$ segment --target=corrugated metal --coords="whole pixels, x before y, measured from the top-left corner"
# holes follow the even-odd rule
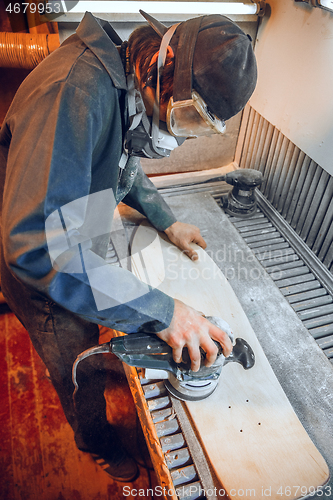
[[[264,181],[260,191],[290,225],[327,268],[332,272],[333,266],[333,181],[332,177],[251,107],[245,122],[242,126],[246,129],[240,159],[240,167],[260,170],[264,176]]]
[[[241,168],[252,168],[262,172],[264,180],[258,195],[261,212],[250,222],[232,219],[236,227],[263,266],[272,278],[329,359],[333,364],[333,306],[332,302],[333,278],[331,274],[333,267],[333,178],[254,109],[250,107],[244,112],[241,130],[242,144],[238,162]]]

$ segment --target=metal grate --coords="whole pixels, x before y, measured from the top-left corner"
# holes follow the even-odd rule
[[[239,165],[242,168],[251,168],[259,170],[263,173],[265,180],[260,189],[264,196],[290,225],[331,273],[333,268],[333,178],[278,130],[251,107],[249,107],[250,111],[243,121],[242,126],[244,137]]]
[[[333,364],[333,301],[332,297],[317,278],[311,269],[298,254],[262,211],[258,210],[257,214],[248,221],[233,217],[229,218],[247,244],[290,304],[323,351]]]
[[[205,183],[199,184],[191,184],[190,181],[188,185],[177,185],[160,188],[158,189],[161,194],[165,197],[174,196],[180,196],[184,194],[192,194],[204,192],[210,193],[215,199],[219,199],[230,191],[231,186],[226,184],[224,181],[219,181],[215,182],[213,181],[206,184]]]

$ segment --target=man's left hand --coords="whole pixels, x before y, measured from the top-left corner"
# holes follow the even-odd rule
[[[205,249],[207,245],[205,241],[201,236],[199,228],[193,225],[177,221],[164,231],[168,237],[170,241],[174,244],[185,253],[186,253],[191,260],[197,260],[198,256],[197,252],[189,245],[192,241],[204,249]]]

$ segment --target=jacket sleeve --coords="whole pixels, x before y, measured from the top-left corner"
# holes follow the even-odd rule
[[[99,144],[106,138],[105,124],[115,124],[117,120],[117,91],[113,86],[106,99],[97,100],[84,90],[67,81],[54,84],[38,94],[34,90],[29,101],[18,97],[8,116],[5,135],[10,135],[11,140],[7,162],[7,173],[3,204],[2,229],[4,259],[14,276],[27,286],[86,320],[129,333],[143,330],[154,332],[160,331],[169,325],[173,314],[174,303],[172,298],[140,281],[131,273],[125,269],[107,265],[101,256],[93,251],[93,237],[89,234],[93,223],[86,224],[87,214],[90,210],[89,221],[98,221],[100,214],[87,208],[92,199],[92,163]],[[114,206],[102,208],[110,215],[104,217],[105,226],[111,226]],[[113,142],[118,155],[116,132],[107,140]],[[117,185],[111,180],[107,192],[112,194]],[[119,145],[119,157],[121,150],[121,135]],[[93,196],[99,197],[98,190]]]
[[[139,162],[137,174],[131,189],[130,191],[123,200],[123,202],[145,215],[155,228],[160,231],[164,231],[177,220],[173,214],[170,208],[165,201],[154,185],[143,171],[140,161]]]

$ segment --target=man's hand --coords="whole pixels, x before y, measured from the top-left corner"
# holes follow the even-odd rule
[[[191,361],[191,367],[192,371],[198,371],[200,367],[201,358],[199,346],[206,352],[206,366],[211,366],[214,362],[216,358],[218,350],[212,339],[218,341],[222,346],[224,356],[229,356],[232,350],[232,344],[228,335],[223,331],[202,316],[202,314],[175,298],[175,307],[173,317],[169,327],[155,334],[173,348],[173,358],[176,363],[180,363],[182,358],[182,353],[183,347],[187,346]]]
[[[191,260],[197,260],[198,256],[197,252],[191,248],[190,243],[193,242],[197,244],[203,248],[203,250],[207,246],[205,241],[202,237],[199,230],[196,226],[177,221],[164,231],[168,237],[171,242],[188,255]]]

